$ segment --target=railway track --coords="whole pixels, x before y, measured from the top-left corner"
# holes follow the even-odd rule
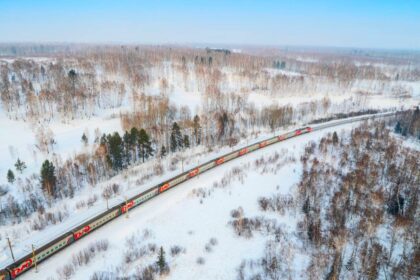
[[[301,128],[279,135],[257,142],[242,148],[218,157],[191,169],[130,198],[125,202],[117,205],[91,218],[87,221],[75,227],[70,229],[65,233],[41,246],[32,252],[20,257],[14,262],[1,269],[0,270],[0,280],[8,280],[15,279],[38,264],[54,255],[90,233],[100,227],[124,214],[131,209],[140,205],[166,191],[198,175],[234,159],[276,143],[311,132],[348,123],[356,122],[376,118],[387,117],[396,114],[397,112],[382,113],[367,115],[332,121],[325,123],[308,126]]]

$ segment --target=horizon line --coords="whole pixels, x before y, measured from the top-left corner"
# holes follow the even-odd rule
[[[184,47],[202,47],[209,46],[232,47],[240,47],[279,48],[291,48],[314,49],[331,49],[354,50],[386,51],[420,51],[420,48],[412,47],[383,47],[361,46],[348,46],[326,45],[295,44],[269,44],[247,43],[232,43],[202,42],[138,42],[116,41],[78,42],[74,41],[68,41],[0,41],[0,45],[50,45],[63,46],[67,45],[94,46],[115,46],[119,45],[136,46],[165,46],[169,47],[173,46]]]

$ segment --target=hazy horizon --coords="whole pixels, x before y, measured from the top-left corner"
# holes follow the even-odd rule
[[[25,0],[18,2],[8,0],[0,2],[0,43],[76,44],[132,44],[155,45],[221,45],[287,47],[344,48],[414,50],[420,49],[420,3],[415,1],[355,1],[345,3],[328,0],[318,1],[266,1],[262,2],[248,1],[231,1],[227,3],[220,1],[167,1],[151,2],[124,0],[116,2],[110,1],[55,1],[45,0],[34,2]]]

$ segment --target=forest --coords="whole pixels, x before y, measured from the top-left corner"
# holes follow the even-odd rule
[[[420,226],[418,201],[420,188],[419,151],[402,145],[384,121],[376,121],[370,124],[365,123],[348,133],[330,133],[318,141],[307,144],[305,151],[300,158],[303,169],[300,180],[296,185],[294,194],[288,196],[280,195],[259,198],[258,203],[261,210],[267,213],[273,213],[279,217],[297,214],[296,228],[291,232],[285,232],[284,228],[263,217],[254,217],[240,216],[240,223],[234,221],[233,226],[239,236],[250,238],[259,231],[269,239],[266,244],[265,253],[261,259],[245,260],[238,269],[238,279],[279,279],[290,278],[297,269],[292,263],[297,254],[305,254],[307,266],[302,269],[305,279],[414,279],[419,277],[418,263],[420,252],[418,247]]]

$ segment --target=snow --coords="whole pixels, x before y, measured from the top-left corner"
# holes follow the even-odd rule
[[[8,235],[13,235],[12,239],[15,243],[14,254],[18,257],[23,256],[29,252],[32,244],[38,247],[43,245],[48,241],[57,237],[67,232],[72,228],[83,223],[106,209],[105,202],[103,199],[98,201],[94,206],[84,211],[78,210],[75,206],[77,202],[85,200],[95,194],[100,197],[104,186],[107,186],[113,183],[117,183],[123,188],[123,195],[119,196],[114,199],[109,201],[109,208],[125,201],[125,197],[131,197],[154,186],[175,176],[181,172],[181,166],[177,166],[176,170],[170,171],[161,176],[149,178],[146,184],[138,183],[139,176],[154,168],[154,165],[159,161],[155,159],[126,171],[122,174],[114,177],[107,181],[103,182],[93,189],[89,187],[79,192],[76,199],[63,201],[52,208],[51,211],[67,209],[76,214],[56,225],[50,225],[42,231],[36,232],[29,232],[27,228],[29,221],[12,227],[5,227],[3,234]],[[203,151],[201,147],[190,150],[189,155],[189,159],[184,162],[184,171],[205,162],[227,153],[233,148],[214,149],[211,153],[207,152],[203,154]],[[0,257],[0,267],[4,266],[11,260],[8,252],[4,250]],[[262,134],[252,141],[258,142],[271,136],[273,134]],[[248,145],[248,141],[243,139],[235,148],[239,148]],[[170,158],[167,158],[166,162],[163,162],[164,165],[169,165]]]
[[[299,56],[295,59],[298,61],[310,63],[315,63],[319,62],[319,59],[310,57],[305,57]]]
[[[234,277],[234,266],[225,267],[217,261],[227,252],[232,252],[232,263],[240,261],[239,256],[254,255],[253,250],[262,250],[262,240],[256,238],[251,241],[252,246],[234,237],[231,228],[226,225],[229,218],[229,211],[241,204],[246,205],[245,214],[258,214],[254,196],[272,192],[278,176],[261,175],[250,169],[244,185],[235,184],[228,192],[217,192],[201,206],[192,198],[190,192],[184,193],[181,189],[191,190],[196,188],[188,183],[148,203],[133,213],[134,224],[127,225],[127,221],[119,219],[114,223],[128,228],[127,232],[110,225],[91,235],[107,237],[106,228],[111,227],[116,239],[122,241],[136,229],[144,229],[143,224],[150,225],[154,233],[154,241],[170,246],[178,242],[187,249],[187,255],[177,260],[176,276],[188,272],[189,267],[195,266],[196,257],[203,256],[206,260],[206,265],[197,268],[197,280],[205,268],[223,267],[223,274],[213,274],[213,279],[222,279],[226,275]],[[18,157],[25,162],[28,167],[22,175],[14,174],[23,180],[33,174],[38,174],[43,161],[56,156],[64,160],[85,149],[90,149],[97,127],[101,133],[122,132],[120,121],[118,116],[120,112],[131,111],[131,89],[128,87],[122,102],[113,108],[105,109],[95,108],[93,117],[64,121],[55,119],[48,123],[36,124],[8,119],[0,108],[0,185],[6,184],[6,171],[13,168]],[[321,85],[312,92],[306,93],[307,89],[297,92],[271,92],[267,90],[255,91],[251,89],[252,83],[243,82],[235,69],[224,68],[222,72],[226,81],[220,84],[221,92],[240,92],[248,95],[248,101],[259,107],[274,105],[289,105],[295,107],[328,98],[334,107],[330,112],[342,112],[363,107],[376,109],[410,107],[420,104],[420,83],[401,81],[394,85],[402,85],[412,93],[412,99],[394,97],[388,92],[382,94],[383,84],[375,81],[357,81],[353,87],[353,93],[343,93],[333,85]],[[3,227],[0,236],[0,248],[6,249],[4,235],[14,235],[15,254],[20,256],[28,252],[31,245],[40,246],[48,240],[65,232],[105,209],[104,201],[100,199],[94,206],[87,209],[76,209],[75,204],[92,196],[100,194],[102,187],[115,181],[121,185],[125,196],[130,196],[148,188],[169,178],[180,172],[179,168],[160,177],[154,177],[144,184],[137,184],[136,181],[142,173],[151,172],[156,161],[151,161],[104,182],[95,188],[85,188],[72,200],[67,200],[53,207],[51,211],[67,208],[71,214],[64,222],[53,226],[49,226],[40,232],[27,232],[29,221],[7,228]],[[160,95],[159,84],[163,76],[169,82],[168,96],[171,103],[177,106],[188,106],[193,114],[197,113],[201,105],[202,91],[192,70],[184,83],[183,76],[169,61],[160,67],[149,69],[152,83],[144,92],[149,95]],[[39,128],[52,131],[56,144],[52,152],[45,154],[35,147],[37,142],[36,133]],[[208,160],[227,152],[229,148],[217,150],[210,153],[199,148],[191,151],[191,160],[186,164],[186,168]],[[281,168],[281,186],[286,185],[281,190],[287,193],[300,169],[295,166],[296,171],[286,167]],[[215,254],[202,253],[204,244],[211,236],[209,228],[215,229],[219,243],[215,249]],[[194,183],[209,188],[212,182],[224,174],[219,171],[211,171],[212,177],[208,178],[203,175]],[[300,73],[286,70],[264,69],[270,75],[303,76]],[[121,255],[121,247],[113,240],[109,254]],[[84,132],[88,132],[89,146],[85,148],[81,142],[81,137]],[[0,262],[8,262],[10,258],[7,251],[0,253]],[[9,192],[19,199],[19,188],[12,186]],[[107,78],[120,83],[125,82],[121,75]],[[300,149],[297,139],[284,145],[288,147],[297,145],[296,151]],[[125,200],[122,196],[111,201],[109,205],[115,205]],[[51,62],[52,58],[32,58],[37,61],[46,63]],[[381,94],[369,94],[365,97],[357,94],[357,90]],[[95,238],[86,238],[81,241],[85,246]],[[317,62],[317,60],[309,58],[301,58],[302,62]],[[289,226],[293,226],[293,219],[282,221]],[[280,144],[270,148],[271,152],[284,146]],[[259,135],[259,140],[272,135],[267,133]],[[97,69],[99,78],[103,78],[102,69]],[[261,186],[259,193],[251,185]],[[244,139],[237,147],[247,145]],[[189,228],[195,233],[191,235],[184,227]],[[197,241],[194,237],[202,235],[203,239]],[[222,219],[213,219],[213,212]],[[246,164],[241,160],[237,160],[237,165]],[[10,64],[13,60],[1,59]],[[39,84],[34,83],[35,89],[39,89]],[[170,236],[166,231],[172,232],[175,236]],[[195,245],[189,245],[192,239]],[[255,158],[250,156],[248,162]],[[165,200],[163,208],[161,199]],[[75,246],[80,249],[82,245]]]
[[[75,199],[62,201],[53,206],[49,211],[61,211],[66,208],[70,213],[76,214],[64,219],[64,221],[55,225],[50,225],[41,231],[33,232],[29,227],[30,221],[25,221],[12,227],[4,227],[3,237],[6,235],[13,236],[12,240],[15,245],[14,254],[18,257],[27,254],[30,250],[32,243],[38,247],[50,240],[61,235],[99,213],[103,212],[105,208],[105,201],[101,198],[92,206],[87,209],[78,209],[77,204],[78,202],[87,200],[94,195],[101,197],[101,193],[104,187],[116,183],[120,185],[123,193],[123,195],[117,197],[109,202],[110,207],[116,205],[125,201],[125,197],[131,197],[141,192],[167,180],[173,177],[181,172],[180,167],[171,171],[167,171],[163,176],[153,176],[149,178],[146,183],[139,183],[142,174],[150,174],[153,170],[159,159],[155,159],[144,164],[136,166],[109,180],[101,183],[94,188],[90,187],[86,187],[80,191]],[[213,152],[204,151],[199,147],[189,151],[188,159],[184,161],[185,171],[201,163],[203,163],[227,153],[233,149],[239,149],[249,144],[260,141],[272,136],[273,132],[261,134],[251,141],[243,139],[233,148],[226,147],[219,149],[215,148]],[[9,253],[5,250],[0,257],[0,267],[6,265],[10,260]],[[162,162],[166,167],[171,158],[167,158],[166,162]],[[286,132],[283,130],[274,132],[277,135]],[[331,124],[336,124],[341,121],[332,121]],[[351,119],[359,119],[362,117],[355,117]],[[4,244],[3,249],[6,249],[6,243]],[[293,130],[288,128],[287,131]]]
[[[170,95],[169,97],[172,104],[174,104],[179,107],[186,106],[191,110],[192,114],[196,114],[199,113],[197,109],[201,106],[201,94],[198,92],[186,92],[180,89],[176,88]]]
[[[293,71],[281,69],[268,68],[264,69],[264,70],[268,72],[272,77],[278,75],[282,75],[294,77],[299,77],[304,76],[303,74]]]
[[[257,159],[270,156],[277,151],[281,156],[280,162],[290,156],[298,158],[307,143],[321,138],[326,133],[351,128],[356,124],[348,124],[318,131],[298,137],[288,141],[282,142],[250,154],[245,157],[227,163],[220,168],[216,168],[163,194],[130,212],[128,219],[121,217],[92,233],[38,266],[40,272],[36,273],[32,270],[22,276],[22,279],[46,279],[50,277],[56,277],[56,269],[71,262],[71,256],[86,247],[95,240],[108,239],[110,243],[108,251],[103,253],[88,265],[77,270],[76,275],[71,279],[85,279],[95,271],[105,271],[120,264],[123,260],[123,254],[126,238],[137,232],[147,229],[152,232],[152,242],[164,247],[167,252],[172,245],[179,245],[187,250],[181,254],[177,257],[168,259],[171,271],[167,279],[232,279],[236,278],[236,269],[243,259],[260,256],[263,251],[265,240],[263,236],[256,235],[251,239],[239,238],[235,236],[232,228],[229,224],[231,210],[241,206],[246,216],[253,216],[261,214],[257,204],[257,198],[276,192],[277,185],[284,194],[289,192],[294,184],[298,182],[301,170],[297,162],[292,162],[282,167],[275,173],[267,173],[261,174],[261,170],[252,166],[253,162]],[[226,188],[212,189],[213,182],[220,181],[231,169],[236,167],[242,169],[246,174],[242,181],[235,178]],[[193,193],[193,189],[203,188],[211,194],[201,201]],[[216,238],[218,242],[211,252],[205,252],[204,247],[210,238]],[[288,228],[294,228],[296,220],[292,216],[286,217],[281,222]],[[128,275],[135,271],[133,265],[125,267]],[[196,264],[198,257],[203,257],[206,262],[202,265]],[[304,261],[304,257],[297,260]],[[297,261],[297,265],[304,266]]]
[[[325,98],[329,98],[333,104],[339,104],[348,100],[351,99],[351,96],[342,95],[322,94],[293,95],[292,94],[286,95],[271,95],[258,92],[251,92],[248,96],[249,102],[253,103],[259,107],[263,107],[273,105],[283,106],[287,105],[295,107],[301,104],[309,103],[312,101],[320,101]]]
[[[2,144],[0,147],[0,157],[2,160],[0,163],[0,174],[6,174],[8,169],[14,170],[14,164],[18,158],[26,162],[27,168],[23,173],[26,174],[38,173],[44,160],[52,157],[52,153],[59,155],[64,160],[80,151],[83,146],[81,141],[81,137],[84,132],[88,132],[89,140],[92,144],[95,134],[95,129],[100,129],[101,133],[110,133],[115,131],[122,132],[121,126],[119,118],[112,118],[94,117],[82,122],[78,121],[72,121],[67,123],[57,122],[53,122],[48,125],[44,124],[31,124],[27,122],[11,120],[0,113],[0,137]],[[42,153],[36,147],[37,144],[36,133],[40,129],[51,129],[56,143],[51,154],[47,155]],[[0,176],[0,184],[6,183],[6,176]]]
[[[87,130],[92,143],[95,128],[99,128],[102,133],[121,132],[121,126],[116,116],[121,112],[132,111],[132,105],[131,95],[132,89],[127,86],[125,95],[121,104],[117,104],[115,108],[94,110],[95,117],[77,119],[64,123],[57,119],[50,123],[32,124],[8,119],[5,112],[0,109],[0,156],[2,160],[0,164],[0,184],[6,184],[6,173],[8,169],[14,169],[14,164],[18,157],[25,162],[28,167],[21,178],[34,173],[38,174],[42,161],[52,156],[43,154],[35,148],[36,140],[35,133],[39,128],[51,130],[57,143],[53,151],[57,155],[64,160],[83,148],[79,137]],[[349,109],[371,108],[375,109],[409,107],[420,104],[420,82],[398,81],[394,84],[403,86],[412,92],[413,98],[408,99],[392,97],[381,92],[384,85],[380,82],[364,81],[356,81],[353,87],[353,93],[343,93],[337,88],[330,89],[328,85],[322,85],[311,92],[304,93],[306,89],[299,90],[299,92],[272,92],[268,90],[257,91],[249,89],[252,85],[239,79],[238,70],[226,67],[222,70],[226,81],[220,85],[222,93],[233,92],[238,93],[244,86],[244,94],[248,94],[248,101],[258,107],[274,105],[285,105],[296,106],[328,98],[335,107],[330,114]],[[190,69],[187,79],[169,60],[161,65],[148,69],[152,83],[144,90],[147,95],[160,95],[159,83],[163,77],[168,81],[169,86],[168,93],[171,103],[177,106],[187,106],[193,114],[199,113],[199,109],[202,104],[202,95],[203,89],[198,85],[194,70]],[[103,70],[98,65],[97,72],[99,81],[102,79],[124,83],[124,79],[117,75],[104,76]],[[293,71],[267,68],[262,70],[272,75],[283,75],[296,76],[301,74]],[[38,62],[47,63],[55,60],[54,58],[40,57],[26,57]],[[363,96],[355,94],[358,90],[372,92],[372,87],[377,92],[382,94]],[[15,59],[1,58],[3,62],[12,63]],[[34,82],[35,89],[40,86],[39,82]],[[298,57],[298,59],[312,59],[309,57]]]

